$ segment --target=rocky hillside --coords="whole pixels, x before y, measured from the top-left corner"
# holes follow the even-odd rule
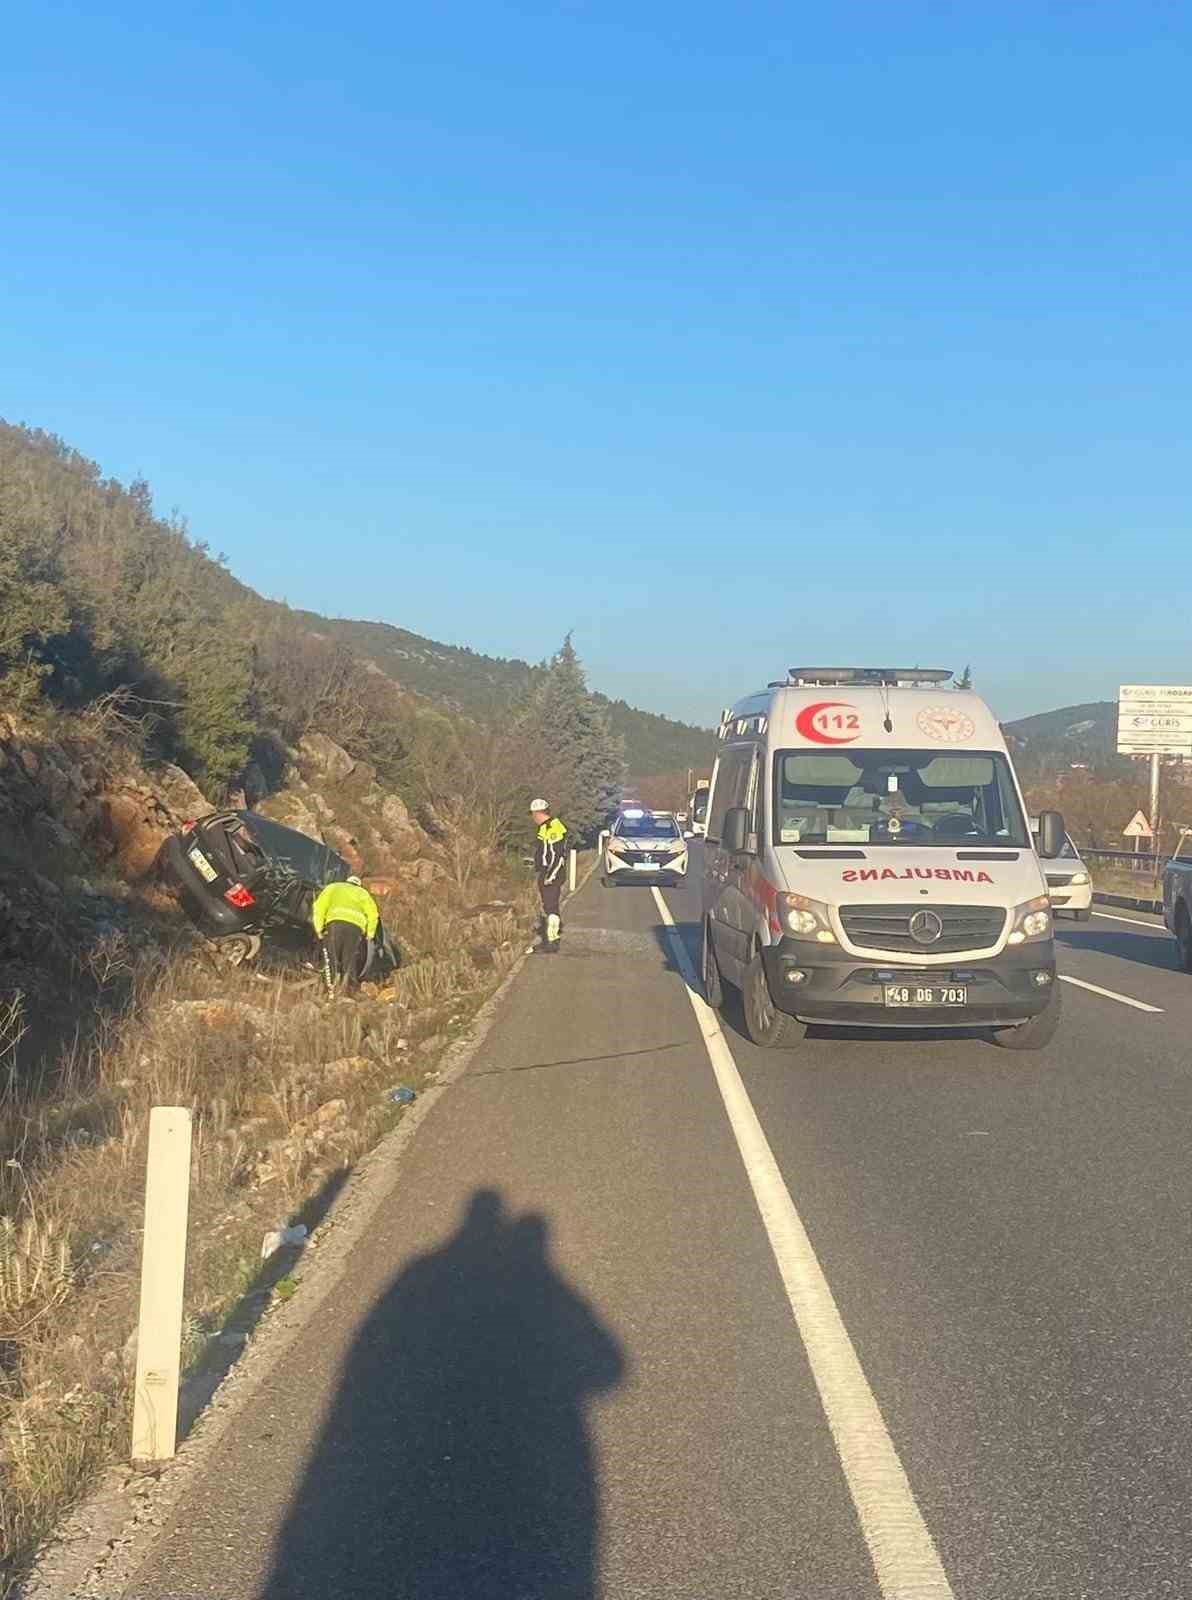
[[[437,1080],[440,1060],[517,958],[530,930],[530,886],[504,853],[471,842],[462,852],[445,823],[431,837],[369,763],[316,731],[283,752],[285,770],[266,793],[236,796],[338,848],[372,885],[403,955],[401,970],[350,1002],[328,1002],[304,953],[266,948],[254,967],[228,968],[196,934],[154,880],[153,863],[165,836],[209,808],[208,799],[177,765],[147,760],[106,716],[41,710],[35,715],[0,714],[0,1203],[0,1596],[6,1595],[37,1540],[107,1461],[127,1455],[146,1127],[153,1104],[190,1105],[195,1119],[184,1353],[187,1409],[202,1403],[277,1298],[293,1294],[300,1245],[279,1249],[261,1243],[317,1226],[356,1160]]]

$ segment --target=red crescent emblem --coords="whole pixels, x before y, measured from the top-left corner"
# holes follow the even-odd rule
[[[842,702],[819,702],[804,707],[797,715],[795,725],[798,733],[810,741],[828,745],[842,745],[854,741],[860,734],[859,718],[853,705]],[[814,725],[816,718],[834,710],[840,714],[835,720],[840,731],[836,733],[824,731]]]

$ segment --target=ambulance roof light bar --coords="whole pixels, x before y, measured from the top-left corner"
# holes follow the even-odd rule
[[[872,667],[790,667],[785,682],[771,687],[802,686],[860,687],[867,686],[903,687],[910,686],[937,686],[950,682],[954,677],[954,671],[947,669]]]

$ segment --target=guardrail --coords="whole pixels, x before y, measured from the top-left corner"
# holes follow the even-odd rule
[[[1101,849],[1077,845],[1081,857],[1088,862],[1094,863],[1098,861],[1112,864],[1156,878],[1174,857],[1169,854]]]
[[[1093,898],[1096,903],[1160,914],[1163,908],[1160,893],[1160,883],[1163,869],[1174,857],[1168,854],[1078,847],[1082,858],[1093,870]],[[1115,886],[1108,890],[1098,887],[1097,867],[1114,870],[1106,875]],[[1104,885],[1106,877],[1102,877],[1099,884]],[[1179,859],[1189,859],[1186,854]]]

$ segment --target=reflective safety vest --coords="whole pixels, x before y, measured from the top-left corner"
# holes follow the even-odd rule
[[[567,853],[565,845],[567,829],[559,819],[552,817],[538,828],[536,835],[535,866],[540,882],[551,883],[556,882],[563,869]]]
[[[328,922],[347,922],[359,928],[370,940],[376,934],[379,918],[379,909],[371,894],[362,887],[344,882],[334,882],[326,886],[314,901],[312,916],[316,936],[321,937]]]

